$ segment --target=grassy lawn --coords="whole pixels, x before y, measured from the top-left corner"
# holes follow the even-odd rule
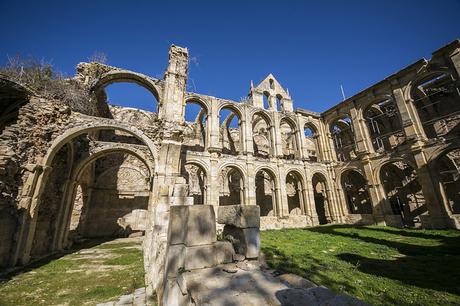
[[[94,247],[86,248],[50,261],[38,263],[19,273],[0,283],[0,306],[10,305],[14,306],[25,305],[94,305],[99,302],[115,300],[121,295],[131,293],[137,288],[144,287],[144,277],[143,258],[140,239],[129,239],[127,240],[117,240],[100,244]]]
[[[271,231],[262,232],[262,249],[270,266],[280,271],[296,273],[318,284],[331,288],[337,292],[349,294],[375,305],[460,305],[460,232],[452,230],[412,230],[375,226],[359,227],[334,225],[306,229]]]

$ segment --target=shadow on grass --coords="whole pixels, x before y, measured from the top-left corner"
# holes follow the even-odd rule
[[[357,254],[345,253],[334,255],[341,260],[353,264],[361,272],[381,277],[385,277],[391,279],[399,281],[405,284],[460,295],[460,248],[460,237],[452,237],[418,231],[413,230],[409,231],[371,227],[364,227],[363,230],[382,232],[394,235],[435,240],[438,245],[428,245],[412,244],[373,237],[365,236],[355,233],[348,233],[336,230],[350,228],[350,229],[357,228],[352,226],[333,225],[329,226],[303,229],[305,230],[318,233],[338,236],[360,240],[367,243],[386,246],[397,250],[401,255],[394,259],[382,259],[370,258]]]
[[[24,266],[20,266],[4,271],[0,271],[0,283],[6,282],[12,279],[14,276],[31,271],[47,264],[66,255],[70,254],[75,253],[83,249],[91,248],[104,243],[110,241],[114,240],[116,238],[102,238],[98,239],[92,239],[81,243],[77,243],[73,244],[71,248],[50,255],[40,259],[35,260]]]

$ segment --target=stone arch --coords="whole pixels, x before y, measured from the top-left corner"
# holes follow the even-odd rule
[[[219,205],[229,205],[246,204],[246,185],[247,181],[244,170],[238,165],[229,163],[226,163],[219,168],[220,182],[221,189],[219,195]]]
[[[350,115],[347,114],[345,115],[336,116],[334,120],[329,121],[328,125],[329,129],[333,142],[337,158],[337,160],[342,161],[349,161],[355,159],[357,155],[355,151],[356,144],[355,143],[355,137],[353,127],[353,123]]]
[[[432,138],[454,136],[460,129],[460,106],[457,102],[458,92],[458,86],[455,82],[454,77],[451,72],[446,69],[435,69],[420,74],[406,87],[406,94],[409,102],[416,110],[416,115],[422,126],[425,134],[427,138]]]
[[[199,110],[195,117],[193,121],[185,120],[186,130],[184,133],[184,138],[183,143],[184,147],[188,150],[197,151],[204,151],[208,144],[209,140],[209,124],[208,119],[210,115],[210,106],[203,99],[196,95],[190,95],[185,99],[184,108],[183,112],[186,119],[189,112],[194,110],[191,105],[195,105],[199,106]]]
[[[134,83],[150,91],[160,105],[161,103],[161,90],[159,86],[150,78],[142,74],[125,70],[116,70],[105,73],[101,77],[94,81],[91,87],[91,91],[97,94],[103,89],[109,85],[115,83]]]
[[[67,201],[65,209],[62,215],[64,219],[61,226],[60,245],[67,245],[72,242],[73,237],[80,235],[91,238],[103,236],[110,236],[110,237],[128,234],[132,231],[144,231],[146,227],[146,221],[147,211],[150,204],[153,178],[153,169],[151,169],[151,163],[147,157],[133,149],[118,146],[102,149],[82,160],[76,168],[72,177],[73,187]],[[79,185],[83,195],[90,184],[92,196],[81,203],[77,203]],[[71,220],[75,215],[80,215],[80,220]],[[71,227],[75,229],[71,232],[69,231]]]
[[[219,115],[221,111],[225,109],[231,110],[234,114],[235,113],[240,120],[243,120],[243,113],[240,106],[235,103],[229,102],[221,102],[218,108],[218,113]]]
[[[407,164],[414,169],[418,169],[417,168],[415,161],[411,160],[411,156],[406,156],[408,157],[393,157],[385,159],[380,160],[376,165],[374,168],[373,173],[374,178],[377,182],[381,184],[381,180],[380,175],[381,169],[385,164],[399,162],[403,162]]]
[[[322,159],[322,148],[321,143],[319,138],[320,136],[318,127],[314,123],[310,122],[305,122],[303,129],[304,133],[303,137],[304,141],[305,153],[304,155],[309,159],[313,161],[317,161]],[[310,129],[311,133],[307,131]]]
[[[84,127],[76,127],[68,129],[64,133],[60,135],[55,139],[45,155],[43,165],[49,167],[51,164],[56,153],[60,148],[71,140],[78,136],[86,133],[98,131],[103,130],[119,130],[127,133],[133,136],[145,144],[148,148],[154,159],[155,169],[157,169],[157,164],[158,160],[157,155],[157,150],[156,146],[151,139],[146,136],[143,132],[134,127],[127,127],[122,125],[118,123],[102,123],[100,124],[88,125]]]
[[[442,199],[448,214],[460,214],[460,147],[456,146],[453,146],[439,153],[434,160],[430,162],[430,168],[432,168],[436,174]]]
[[[187,94],[185,98],[185,103],[189,103],[190,102],[199,104],[208,114],[211,112],[212,108],[211,102],[208,99],[192,93],[193,94]]]
[[[301,215],[305,214],[305,206],[306,200],[304,196],[304,192],[305,186],[303,176],[296,170],[292,169],[288,171],[285,178],[288,209],[289,215]]]
[[[253,139],[252,138],[253,145],[254,155],[260,157],[268,157],[273,155],[273,126],[270,117],[264,112],[257,111],[252,114],[252,118],[251,122]]]
[[[388,95],[384,95],[371,100],[370,102],[360,108],[360,115],[365,121],[367,126],[374,150],[380,152],[387,150],[391,150],[401,144],[405,141],[405,134],[403,130],[402,123],[398,108],[392,96]]]
[[[223,153],[227,154],[236,155],[242,153],[244,147],[243,122],[243,118],[239,108],[230,103],[227,103],[220,107],[218,112],[220,135],[220,141]],[[237,118],[237,122],[238,126],[237,128],[229,126],[235,117]],[[229,113],[226,118],[222,120],[221,115],[226,109]]]
[[[81,135],[93,132],[105,130],[120,130],[134,136],[145,144],[147,149],[153,157],[150,167],[146,167],[155,170],[157,161],[155,144],[140,131],[133,127],[126,127],[117,123],[99,123],[85,126],[71,128],[62,134],[55,138],[43,159],[43,164],[39,166],[45,171],[35,173],[37,176],[32,187],[33,192],[32,201],[30,204],[30,212],[31,218],[28,222],[28,225],[23,225],[26,230],[20,232],[17,247],[22,253],[20,261],[24,263],[29,261],[33,246],[37,223],[39,220],[39,211],[42,205],[40,205],[43,201],[43,195],[48,195],[52,193],[45,191],[54,180],[53,170],[57,155],[61,152],[64,147],[70,145],[74,139]],[[58,197],[60,198],[56,212],[58,216],[53,226],[55,227],[53,238],[49,251],[62,248],[62,241],[63,227],[65,223],[63,216],[67,216],[69,212],[69,204],[72,199],[73,190],[71,177],[64,179],[59,179],[58,184],[64,185],[54,190],[62,190],[64,193]],[[70,174],[75,173],[72,169],[63,172]],[[113,143],[114,147],[118,144]],[[128,149],[124,148],[125,152]],[[98,154],[105,154],[103,152]]]
[[[330,223],[331,221],[331,214],[329,204],[330,200],[329,197],[327,176],[320,172],[315,172],[312,176],[312,183],[315,209],[317,214],[318,221],[320,225]]]
[[[207,203],[208,176],[206,168],[202,162],[188,161],[183,163],[181,168],[182,176],[184,176],[189,187],[189,196],[194,197],[194,205],[206,205]]]
[[[260,217],[271,216],[275,216],[277,213],[278,204],[277,206],[278,190],[279,191],[277,178],[274,171],[267,167],[261,166],[253,173],[256,173],[255,178],[255,183],[256,203],[260,208]]]
[[[384,190],[386,199],[389,201],[393,215],[400,215],[404,224],[407,226],[416,226],[421,224],[420,215],[427,212],[427,205],[426,205],[421,185],[418,181],[416,170],[405,161],[389,161],[380,166],[379,178]]]
[[[299,151],[300,145],[297,138],[297,134],[299,130],[294,120],[287,116],[281,118],[279,125],[280,126],[281,136],[282,152],[282,156],[287,159],[294,159],[300,157]]]
[[[350,214],[372,214],[372,204],[371,199],[369,194],[367,182],[364,175],[359,171],[352,169],[348,168],[341,173],[340,178],[341,187],[342,187],[347,204],[348,209]]]

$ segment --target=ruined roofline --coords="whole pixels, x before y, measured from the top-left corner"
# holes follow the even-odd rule
[[[390,82],[394,79],[398,78],[399,75],[407,71],[413,70],[413,69],[417,70],[422,67],[427,65],[433,58],[433,57],[439,53],[442,53],[454,47],[460,47],[460,39],[456,39],[451,42],[433,52],[432,53],[432,57],[428,60],[423,58],[403,68],[380,81],[377,82],[362,90],[350,97],[345,99],[345,100],[340,102],[332,107],[320,113],[322,118],[323,117],[344,105],[351,103],[355,100],[359,98],[367,92],[375,88],[388,82]]]
[[[322,117],[321,116],[321,113],[312,111],[306,109],[300,108],[295,108],[294,112],[303,115],[312,116],[318,118]]]

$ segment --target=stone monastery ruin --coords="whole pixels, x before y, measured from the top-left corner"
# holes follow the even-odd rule
[[[20,83],[0,74],[0,267],[5,268],[24,264],[63,250],[80,238],[117,237],[136,231],[145,232],[144,257],[148,285],[167,305],[176,290],[173,282],[182,266],[191,270],[226,262],[233,249],[215,238],[220,230],[240,238],[242,245],[233,245],[236,252],[250,258],[258,258],[258,230],[310,226],[329,223],[380,224],[399,227],[460,228],[460,41],[456,40],[433,53],[430,60],[421,59],[322,113],[294,108],[292,97],[271,74],[256,86],[251,83],[247,100],[237,102],[186,91],[188,64],[188,50],[172,45],[169,51],[169,61],[163,80],[99,63],[80,63],[73,81],[86,90],[89,97],[84,105],[77,106],[44,97]],[[157,113],[109,105],[104,87],[117,82],[133,82],[150,91],[158,103]],[[193,104],[202,108],[193,122],[185,121],[186,108]]]

